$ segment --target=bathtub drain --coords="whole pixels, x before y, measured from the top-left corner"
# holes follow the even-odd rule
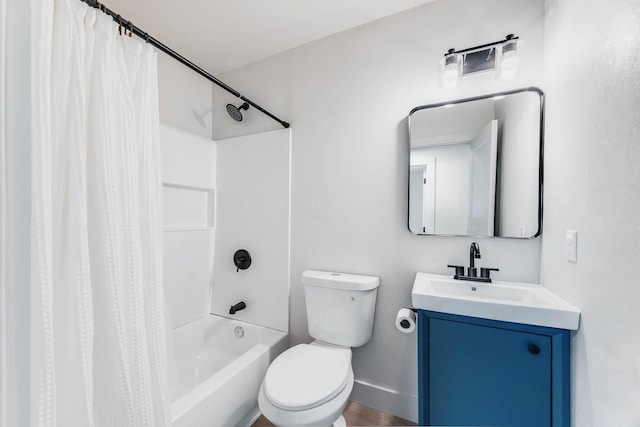
[[[244,331],[242,327],[240,326],[236,326],[234,329],[234,334],[239,338],[243,337],[244,333]]]

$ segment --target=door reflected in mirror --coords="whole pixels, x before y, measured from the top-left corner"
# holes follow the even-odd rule
[[[533,238],[541,234],[542,152],[543,94],[539,89],[531,88],[441,104],[415,107],[409,116],[410,152],[409,179],[409,228],[414,234],[427,235],[490,236],[517,238]]]

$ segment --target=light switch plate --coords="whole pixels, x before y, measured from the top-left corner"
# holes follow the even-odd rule
[[[569,230],[566,232],[567,252],[567,260],[573,263],[577,263],[577,231]]]

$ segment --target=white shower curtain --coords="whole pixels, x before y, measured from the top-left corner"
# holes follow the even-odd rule
[[[77,0],[41,0],[34,3],[32,107],[33,119],[32,152],[32,232],[31,418],[33,426],[164,426],[170,423],[166,358],[166,343],[161,263],[162,252],[161,193],[158,126],[157,59],[152,47],[119,33],[111,18]]]

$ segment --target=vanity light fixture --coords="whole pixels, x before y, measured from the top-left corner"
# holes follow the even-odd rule
[[[445,88],[450,89],[457,87],[462,74],[462,63],[463,57],[461,54],[454,52],[454,49],[450,49],[441,61],[441,77],[442,83]]]
[[[490,43],[460,50],[450,49],[446,52],[440,62],[441,66],[441,76],[442,86],[449,89],[457,87],[461,79],[464,75],[493,70],[496,72],[496,79],[501,80],[511,79],[516,75],[519,61],[518,54],[518,45],[523,43],[518,37],[513,34],[508,34],[505,39]]]
[[[500,53],[498,56],[498,78],[501,80],[505,80],[514,78],[517,72],[519,60],[518,53],[518,38],[513,36],[513,33],[506,36],[506,40],[500,47]]]

